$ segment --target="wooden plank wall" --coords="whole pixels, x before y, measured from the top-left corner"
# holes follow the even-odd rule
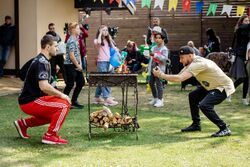
[[[197,47],[202,46],[206,43],[207,38],[205,34],[206,29],[210,27],[214,29],[221,40],[221,47],[222,51],[231,46],[234,28],[234,27],[239,17],[235,17],[236,14],[236,5],[233,8],[232,14],[234,17],[228,17],[225,15],[219,15],[223,4],[240,5],[250,6],[250,0],[242,1],[225,0],[209,1],[205,1],[203,11],[201,15],[195,14],[195,0],[191,0],[191,12],[187,14],[182,12],[182,1],[179,0],[176,12],[170,11],[169,13],[167,7],[168,5],[166,0],[163,11],[158,8],[154,9],[154,0],[152,1],[151,10],[145,7],[141,9],[141,1],[137,0],[137,10],[134,16],[130,15],[128,11],[125,10],[121,11],[112,11],[111,15],[107,15],[105,11],[92,11],[88,22],[90,27],[89,34],[89,38],[87,39],[88,59],[88,71],[96,71],[96,63],[97,51],[94,47],[93,43],[98,27],[102,24],[110,26],[118,26],[119,28],[118,36],[115,40],[119,48],[122,49],[126,44],[127,40],[133,40],[139,45],[144,43],[142,35],[147,33],[147,27],[150,26],[150,21],[152,17],[159,17],[161,20],[161,26],[167,30],[169,38],[168,48],[173,51],[178,50],[179,47],[186,44],[189,40],[193,40]],[[210,1],[218,3],[218,8],[215,16],[206,16]]]

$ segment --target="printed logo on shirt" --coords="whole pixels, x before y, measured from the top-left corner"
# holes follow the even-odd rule
[[[48,73],[46,72],[41,72],[39,75],[39,79],[48,79]]]
[[[44,64],[48,64],[48,61],[43,57],[42,56],[39,60],[39,62]]]
[[[209,82],[205,81],[202,81],[202,84],[207,87],[209,87],[210,83],[209,85]]]

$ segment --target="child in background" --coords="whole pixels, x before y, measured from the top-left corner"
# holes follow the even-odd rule
[[[81,109],[85,107],[78,102],[78,97],[85,83],[84,84],[84,79],[82,71],[82,64],[80,52],[79,50],[78,37],[80,33],[80,28],[78,23],[74,22],[69,24],[69,28],[70,36],[68,40],[67,39],[66,50],[66,58],[64,62],[65,72],[65,80],[66,86],[64,90],[65,95],[69,95],[72,89],[74,88],[74,89],[71,101],[72,101],[72,108],[76,108]],[[74,87],[75,84],[75,89]]]
[[[165,71],[166,65],[166,61],[168,58],[168,50],[166,46],[164,46],[164,41],[165,37],[162,33],[161,30],[154,35],[154,39],[157,45],[153,47],[152,46],[151,52],[152,50],[150,62],[149,66],[151,66],[151,71],[150,70],[151,76],[150,74],[149,84],[152,92],[153,98],[149,103],[155,107],[162,107],[164,106],[163,97],[163,85],[160,79],[154,76],[152,72],[152,69],[156,67],[157,65],[163,71]]]
[[[108,31],[108,27],[105,25],[101,25],[97,33],[95,41],[94,39],[94,44],[98,50],[97,67],[97,72],[110,72],[110,47],[116,48],[113,43],[113,41]],[[111,88],[109,87],[102,87],[98,86],[95,93],[94,104],[103,104],[107,106],[114,106],[118,104],[118,102],[113,100],[114,99],[110,97],[111,92]],[[101,99],[101,94],[104,97],[102,98]]]

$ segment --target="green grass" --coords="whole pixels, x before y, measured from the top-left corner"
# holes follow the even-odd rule
[[[165,108],[157,109],[148,105],[148,98],[152,96],[146,93],[144,84],[139,87],[139,114],[138,119],[141,127],[138,132],[139,140],[137,141],[134,133],[118,133],[110,129],[106,132],[101,129],[93,129],[92,141],[88,141],[88,136],[87,107],[83,110],[71,110],[60,132],[61,136],[69,140],[69,144],[65,146],[56,146],[46,145],[41,143],[41,137],[48,127],[44,126],[29,129],[28,133],[33,137],[28,140],[24,140],[17,137],[17,133],[13,125],[13,121],[21,117],[28,117],[19,110],[17,102],[17,95],[12,95],[0,97],[0,111],[1,115],[0,120],[1,124],[0,129],[1,140],[0,141],[0,166],[29,166],[27,167],[40,166],[44,167],[51,166],[59,167],[62,166],[77,166],[90,167],[99,166],[140,167],[191,166],[212,166],[238,166],[240,167],[249,166],[250,162],[250,107],[241,105],[241,88],[239,88],[237,93],[233,95],[233,99],[232,103],[225,102],[215,107],[218,113],[230,125],[233,135],[229,137],[219,138],[211,138],[210,135],[219,129],[213,124],[202,114],[202,132],[188,133],[181,133],[180,129],[191,123],[187,97],[187,95],[192,88],[188,87],[189,91],[180,91],[180,85],[172,85],[167,87],[164,91]],[[87,89],[84,89],[79,100],[87,105]],[[113,88],[113,95],[119,101],[121,101],[121,94],[119,88]],[[110,109],[114,112],[120,112],[120,107],[115,107]],[[133,103],[133,95],[129,99],[130,107]],[[102,106],[92,106],[93,111]],[[133,113],[132,107],[129,113]]]

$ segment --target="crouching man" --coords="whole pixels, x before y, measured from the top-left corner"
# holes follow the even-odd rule
[[[201,86],[199,86],[193,91],[189,95],[189,102],[193,123],[189,126],[187,128],[181,129],[182,132],[201,131],[199,109],[200,109],[209,120],[219,127],[220,130],[212,135],[212,137],[218,137],[227,136],[231,135],[231,131],[226,124],[217,114],[214,109],[214,105],[219,104],[235,91],[234,85],[231,79],[212,61],[199,56],[195,56],[194,51],[191,47],[187,46],[182,46],[179,51],[180,61],[184,67],[181,72],[177,75],[168,75],[163,73],[158,67],[153,70],[154,75],[162,79],[174,82],[180,82],[184,81],[193,76],[200,82]]]
[[[20,119],[13,122],[21,138],[27,139],[30,137],[27,133],[27,129],[33,127],[40,126],[46,124],[50,124],[47,131],[42,138],[42,143],[51,144],[67,144],[68,141],[58,136],[58,132],[62,125],[70,109],[70,98],[56,89],[51,85],[52,80],[51,73],[51,69],[49,61],[53,56],[56,56],[57,47],[57,43],[54,37],[50,35],[45,35],[41,40],[41,53],[36,56],[30,66],[28,71],[24,82],[24,86],[18,100],[21,110],[32,117],[25,119]]]

